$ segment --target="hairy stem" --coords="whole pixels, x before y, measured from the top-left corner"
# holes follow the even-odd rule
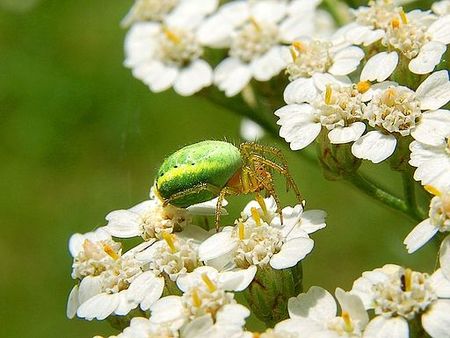
[[[345,177],[345,179],[357,188],[366,194],[377,199],[382,203],[388,206],[401,212],[416,221],[420,221],[422,219],[415,214],[411,213],[410,209],[407,203],[403,200],[391,194],[380,187],[375,183],[358,173],[353,174]]]

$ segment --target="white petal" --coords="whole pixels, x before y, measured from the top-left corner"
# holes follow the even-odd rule
[[[357,295],[363,302],[365,308],[368,309],[374,308],[372,303],[373,299],[372,288],[374,284],[371,281],[364,277],[361,277],[354,281],[352,288],[350,292],[353,294]]]
[[[430,278],[431,286],[436,293],[436,295],[440,298],[450,298],[450,279],[446,278],[446,277],[442,271],[442,269],[438,269],[432,274]]]
[[[237,270],[233,271],[228,271],[221,273],[219,279],[219,283],[222,288],[227,291],[242,291],[247,288],[250,283],[252,282],[257,271],[256,266],[251,266],[246,269]]]
[[[376,83],[369,88],[365,93],[363,93],[361,98],[363,102],[367,102],[371,100],[373,97],[379,94],[384,91],[390,87],[394,87],[398,86],[398,83],[391,81],[385,81],[380,83]]]
[[[276,332],[286,332],[291,334],[295,337],[315,337],[316,334],[324,330],[324,326],[319,322],[312,320],[304,318],[296,317],[297,318],[288,319],[281,322],[275,325],[274,330]],[[299,336],[299,332],[303,333]]]
[[[237,245],[236,240],[232,236],[231,231],[223,231],[213,235],[207,239],[199,246],[198,251],[199,259],[202,261],[206,261],[214,259],[220,256],[225,255],[231,252],[235,249]]]
[[[84,302],[93,297],[101,293],[102,291],[101,278],[98,276],[88,276],[84,278],[83,278],[79,285],[78,296],[78,297],[80,304],[84,303]]]
[[[252,142],[256,141],[260,139],[264,136],[264,129],[258,124],[252,120],[245,118],[244,117],[241,121],[240,128],[240,134],[243,139],[247,141]]]
[[[275,23],[282,19],[286,14],[287,7],[285,3],[280,1],[272,0],[266,0],[262,1],[252,2],[251,11],[250,15],[255,18],[258,23],[258,21],[265,22],[271,22]]]
[[[85,302],[80,305],[77,312],[77,317],[88,319],[86,320],[91,320],[95,318],[99,320],[102,320],[106,318],[111,314],[112,314],[119,304],[119,294],[115,293],[111,294],[102,293],[91,298]]]
[[[146,271],[138,276],[131,284],[128,289],[128,302],[135,304],[140,304],[141,309],[145,310],[149,309],[152,304],[161,297],[163,291],[164,285],[164,279],[161,277],[156,277],[152,271]]]
[[[286,67],[286,63],[282,56],[282,49],[288,47],[280,46],[275,46],[263,55],[256,59],[251,62],[251,70],[255,79],[259,81],[268,81],[274,76],[278,74]]]
[[[446,45],[439,42],[432,41],[425,44],[421,49],[419,53],[415,58],[411,60],[408,67],[410,71],[416,74],[425,74],[429,73],[433,71],[436,65],[440,63],[442,56],[446,50]]]
[[[448,72],[447,70],[442,70],[432,74],[424,81],[419,86],[416,91],[417,97],[420,101],[422,110],[436,110],[446,104],[450,99],[450,84]]]
[[[365,327],[369,321],[369,317],[367,311],[366,311],[362,301],[358,296],[345,291],[339,288],[336,288],[335,295],[341,307],[341,310],[349,313],[351,319],[358,321],[361,328]]]
[[[429,111],[428,113],[422,115],[421,121],[411,133],[414,138],[420,142],[428,145],[437,146],[441,145],[445,140],[448,134],[450,136],[450,111],[446,110]]]
[[[199,91],[203,88],[211,85],[213,77],[213,72],[211,67],[206,61],[202,60],[196,60],[191,64],[187,67],[182,70],[176,80],[174,84],[174,90],[179,94],[183,96],[189,96]]]
[[[79,305],[78,292],[78,285],[75,285],[72,289],[69,295],[67,305],[66,314],[69,319],[71,319],[76,315],[77,309]]]
[[[181,27],[189,29],[192,29],[198,26],[202,21],[206,15],[211,13],[217,8],[218,2],[217,0],[192,0],[188,1],[183,1],[179,2],[175,8],[166,16],[164,20],[166,24],[170,26]]]
[[[249,3],[242,1],[232,1],[234,2],[227,3],[221,6],[218,12],[207,19],[200,27],[198,31],[198,38],[201,43],[211,47],[220,48],[229,46],[234,28],[237,27],[247,20],[250,14],[249,11]]]
[[[233,96],[237,94],[247,85],[251,78],[251,74],[249,66],[244,64],[239,60],[231,57],[224,60],[216,67],[214,77],[214,82],[220,90],[225,91],[226,96]]]
[[[446,45],[450,43],[450,15],[447,15],[440,18],[433,23],[428,29],[428,33],[431,34],[432,38],[433,41],[437,41],[442,43]]]
[[[353,122],[350,126],[346,127],[337,127],[328,132],[328,138],[332,144],[342,144],[355,141],[359,139],[363,134],[367,126],[362,122]]]
[[[284,99],[287,104],[302,103],[306,102],[310,103],[316,98],[318,94],[318,90],[316,87],[312,78],[300,78],[289,83],[286,87],[284,91]]]
[[[205,202],[195,204],[190,206],[186,208],[191,215],[200,215],[211,216],[215,214],[216,207],[217,203],[217,197],[213,199]],[[226,209],[223,207],[221,212],[223,216],[228,214]],[[223,206],[225,206],[229,203],[225,200],[223,200],[222,205]]]
[[[395,317],[393,318],[389,317],[377,316],[369,322],[365,330],[363,337],[366,338],[409,338],[409,330],[407,321],[401,317]]]
[[[446,278],[450,280],[450,236],[447,236],[443,241],[441,244],[440,249],[440,258],[439,258],[442,271],[446,277]]]
[[[283,269],[291,267],[296,265],[300,261],[308,254],[312,251],[314,245],[314,241],[312,239],[299,237],[300,238],[294,238],[283,244],[280,251],[271,257],[270,264],[274,269]]]
[[[351,46],[340,51],[333,57],[334,61],[332,66],[330,67],[329,72],[334,75],[346,75],[356,70],[361,60],[364,56],[363,50],[355,46]]]
[[[294,319],[297,318],[304,318],[319,322],[325,322],[336,316],[337,306],[331,294],[321,287],[313,286],[305,293],[300,294],[296,297],[293,297],[288,300],[288,308],[289,316]]]
[[[196,286],[202,274],[207,274],[209,278],[213,281],[217,281],[219,277],[220,273],[214,267],[208,266],[201,266],[197,268],[192,272],[182,275],[178,277],[177,282],[177,286],[184,292],[190,288]]]
[[[359,45],[363,44],[367,46],[375,42],[380,39],[385,35],[384,31],[380,29],[376,30],[372,30],[370,27],[352,23],[350,28],[346,30],[345,35],[346,40],[354,44]]]
[[[330,74],[326,73],[314,73],[312,77],[314,81],[315,86],[322,92],[326,90],[326,86],[329,84],[340,86],[350,85],[352,83],[350,79],[346,76],[334,76]]]
[[[392,135],[385,135],[380,132],[376,131],[371,131],[365,135],[360,138],[353,144],[351,149],[354,156],[358,158],[370,160],[374,163],[378,163],[384,160],[393,154],[395,150],[396,146],[396,138]]]
[[[159,62],[152,62],[152,63],[140,65],[133,69],[133,75],[141,80],[148,85],[151,91],[156,92],[160,92],[165,90],[171,87],[175,80],[178,74],[178,69],[174,66],[168,66],[163,64]]]
[[[220,309],[217,313],[216,322],[221,325],[234,325],[238,327],[242,327],[245,323],[245,319],[250,315],[250,311],[244,306],[239,304],[227,304]]]
[[[279,34],[280,38],[283,42],[290,43],[299,38],[305,36],[311,36],[315,29],[314,24],[314,16],[301,16],[297,15],[293,16],[289,16],[279,24]]]
[[[306,210],[308,211],[304,211],[301,217],[301,222],[300,226],[305,232],[309,234],[321,229],[325,227],[326,226],[325,221],[325,219],[327,215],[325,211],[321,210]]]
[[[429,218],[428,218],[421,222],[408,234],[403,243],[405,244],[408,251],[408,253],[412,253],[419,249],[425,244],[438,232],[439,228],[435,226],[431,223]]]
[[[361,73],[360,80],[363,81],[376,81],[381,82],[385,80],[392,74],[396,67],[398,63],[398,54],[395,52],[382,52],[375,55],[368,60],[363,69]]]
[[[118,210],[109,213],[105,218],[108,222],[106,229],[111,235],[116,237],[123,238],[128,238],[137,236],[141,235],[140,219],[140,215],[137,214],[128,210]]]
[[[436,338],[450,338],[450,300],[439,299],[435,302],[431,306],[422,316],[422,325],[425,330],[431,337]]]
[[[126,67],[132,68],[140,64],[147,62],[152,59],[155,52],[155,48],[157,41],[156,37],[159,33],[161,29],[159,24],[152,22],[148,22],[144,23],[137,23],[132,26],[126,36],[124,46],[125,44],[125,53],[126,57],[124,63]]]
[[[290,143],[291,150],[297,150],[302,149],[314,141],[320,132],[321,128],[321,124],[315,121],[314,110],[309,104],[299,104],[301,105],[292,104],[283,107],[274,112],[278,116],[280,117],[276,124],[281,125],[280,132],[280,136]]]
[[[151,318],[151,322],[158,324],[170,322],[184,317],[184,309],[181,298],[182,297],[170,295],[172,296],[167,296],[160,299],[151,306],[150,310],[152,314]]]

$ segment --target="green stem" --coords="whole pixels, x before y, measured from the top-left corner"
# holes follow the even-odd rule
[[[411,172],[409,171],[403,171],[402,173],[403,189],[404,193],[405,201],[410,213],[417,219],[425,219],[427,215],[423,215],[421,211],[418,209],[416,199],[416,192],[414,182],[411,178]]]
[[[348,20],[347,17],[344,12],[343,9],[347,7],[347,5],[342,2],[338,0],[324,0],[323,3],[325,7],[331,15],[335,21],[338,26],[342,26],[346,24]]]
[[[411,214],[409,207],[405,201],[391,194],[375,184],[375,183],[357,173],[353,175],[349,175],[344,178],[357,188],[366,194],[377,199],[382,203],[388,206],[401,212],[416,221],[420,221],[422,219],[415,214]]]

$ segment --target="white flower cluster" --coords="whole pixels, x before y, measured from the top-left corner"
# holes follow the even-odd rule
[[[288,45],[301,36],[307,37],[328,35],[334,24],[327,12],[316,9],[320,1],[314,0],[242,0],[232,1],[219,6],[219,0],[137,0],[124,20],[124,24],[131,27],[125,41],[125,65],[132,69],[133,75],[148,85],[151,91],[159,92],[172,87],[180,95],[189,96],[210,85],[214,84],[228,96],[235,96],[253,79],[260,81],[267,81],[285,69],[289,59]],[[206,55],[223,55],[226,49],[227,56],[213,68],[205,59]]]
[[[93,232],[72,235],[69,247],[74,260],[72,278],[78,282],[69,295],[67,314],[69,318],[76,316],[90,320],[95,319],[102,320],[112,315],[125,316],[138,307],[150,317],[135,318],[119,337],[224,337],[230,334],[244,333],[245,318],[251,313],[236,301],[233,292],[243,291],[252,283],[259,268],[287,269],[298,264],[313,249],[313,241],[308,234],[325,227],[325,212],[318,210],[304,211],[301,205],[283,208],[283,224],[276,212],[275,200],[258,198],[247,205],[236,223],[237,227],[225,227],[222,232],[212,234],[193,224],[194,215],[213,215],[216,204],[215,200],[182,209],[171,205],[163,206],[161,201],[151,192],[151,199],[126,210],[113,211],[106,216],[107,224]],[[144,241],[122,255],[122,245],[110,236],[121,238],[139,237]]]

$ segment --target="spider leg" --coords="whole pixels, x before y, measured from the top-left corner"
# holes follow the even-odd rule
[[[166,206],[172,202],[184,197],[195,194],[197,194],[202,191],[209,191],[215,195],[219,195],[220,191],[221,193],[221,188],[211,184],[207,183],[202,183],[197,185],[179,192],[175,193],[171,196],[163,201],[163,206]]]
[[[237,190],[230,187],[225,187],[220,190],[217,201],[216,205],[215,216],[215,222],[216,232],[220,231],[219,230],[220,224],[220,220],[222,209],[223,201],[226,195],[237,195],[241,194]]]
[[[289,172],[287,168],[285,168],[274,162],[270,160],[265,158],[258,154],[250,154],[250,156],[249,160],[252,162],[256,162],[261,163],[269,167],[278,172],[285,177],[288,182],[289,186],[293,189],[299,202],[304,206],[305,204],[305,200],[303,199],[301,194],[295,182]]]
[[[283,223],[283,219],[281,206],[281,202],[272,182],[272,178],[270,177],[262,178],[257,175],[255,171],[249,170],[249,175],[250,175],[255,179],[256,179],[259,184],[263,186],[266,191],[267,192],[274,198],[276,205],[277,209],[276,211],[280,218],[280,221],[282,225]]]
[[[242,153],[244,153],[247,158],[254,154],[259,155],[265,158],[266,155],[271,155],[278,159],[282,163],[278,165],[283,168],[288,172],[289,172],[288,168],[288,164],[286,159],[282,152],[278,148],[270,146],[263,145],[253,142],[247,142],[241,144],[240,149]],[[288,177],[285,174],[286,182],[286,191],[288,192],[290,187],[294,188],[291,183]],[[268,159],[274,163],[277,163],[269,159]]]

